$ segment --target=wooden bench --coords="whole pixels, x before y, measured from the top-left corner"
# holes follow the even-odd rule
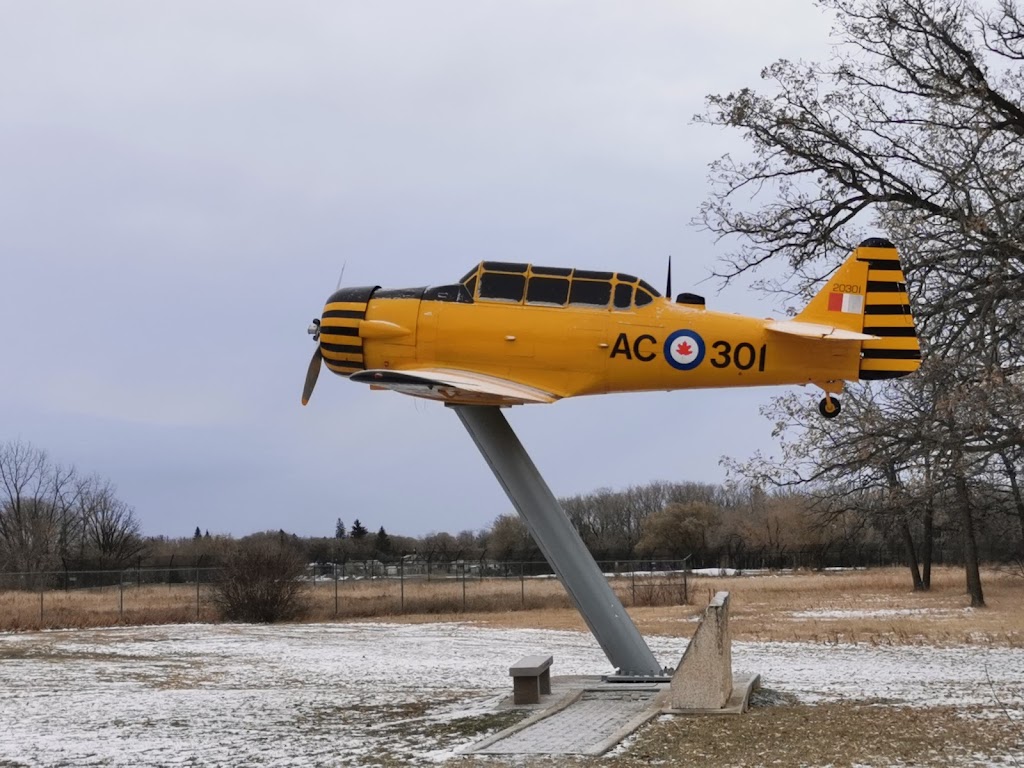
[[[550,677],[550,668],[553,661],[553,656],[531,655],[521,659],[510,668],[510,674],[513,678],[513,701],[515,705],[539,703],[540,694],[551,694]]]

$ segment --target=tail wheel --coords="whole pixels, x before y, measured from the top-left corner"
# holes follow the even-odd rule
[[[821,415],[827,419],[832,419],[839,415],[841,411],[841,404],[838,398],[834,397],[825,397],[819,402],[818,409]]]

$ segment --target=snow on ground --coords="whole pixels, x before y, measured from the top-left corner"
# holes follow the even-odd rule
[[[795,611],[785,615],[794,620],[811,619],[853,619],[926,617],[942,619],[968,614],[975,609],[969,608],[954,608],[946,609],[924,608],[906,608],[899,609],[848,610],[844,609]]]
[[[0,634],[0,766],[263,766],[372,765],[379,759],[420,763],[441,761],[481,735],[479,721],[471,730],[458,727],[469,718],[494,718],[494,705],[511,690],[506,668],[527,653],[552,653],[555,675],[608,673],[612,670],[590,634],[560,631],[496,629],[449,623],[418,625],[356,623],[282,626],[182,625]],[[765,687],[794,694],[804,701],[855,699],[920,704],[1007,705],[1015,717],[1024,717],[1024,649],[838,646],[788,643],[733,643],[734,669],[761,673]],[[663,664],[676,664],[685,641],[652,636],[648,642]]]

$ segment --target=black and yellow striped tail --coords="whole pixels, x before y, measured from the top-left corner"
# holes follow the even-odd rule
[[[365,317],[367,305],[377,286],[349,287],[338,290],[329,298],[325,306],[320,325],[320,347],[324,364],[333,372],[344,377],[365,369],[363,342],[359,335],[359,324]]]
[[[917,370],[921,362],[921,352],[912,314],[904,275],[897,250],[887,239],[873,238],[862,242],[855,257],[868,265],[865,299],[863,333],[879,337],[862,343],[859,379],[864,380],[875,380],[899,378]]]

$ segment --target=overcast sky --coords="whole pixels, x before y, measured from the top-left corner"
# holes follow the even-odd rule
[[[278,527],[304,535],[331,535],[336,517],[401,534],[483,528],[512,508],[455,416],[438,404],[365,388],[324,372],[308,408],[298,402],[313,346],[305,330],[344,270],[345,284],[395,287],[453,282],[483,258],[631,272],[662,287],[667,256],[674,256],[674,288],[707,294],[709,308],[765,315],[782,311],[741,284],[721,292],[705,277],[727,247],[689,224],[707,193],[707,164],[725,151],[744,152],[739,136],[691,124],[706,95],[758,84],[760,69],[779,57],[817,59],[828,55],[829,21],[809,0],[733,0],[727,3],[572,0],[348,2],[0,0],[0,440],[25,439],[63,461],[112,479],[149,534],[190,535],[195,527],[237,535]],[[770,425],[757,412],[778,388],[606,396],[511,409],[507,416],[558,496],[661,480],[721,481],[720,457],[771,449]]]

